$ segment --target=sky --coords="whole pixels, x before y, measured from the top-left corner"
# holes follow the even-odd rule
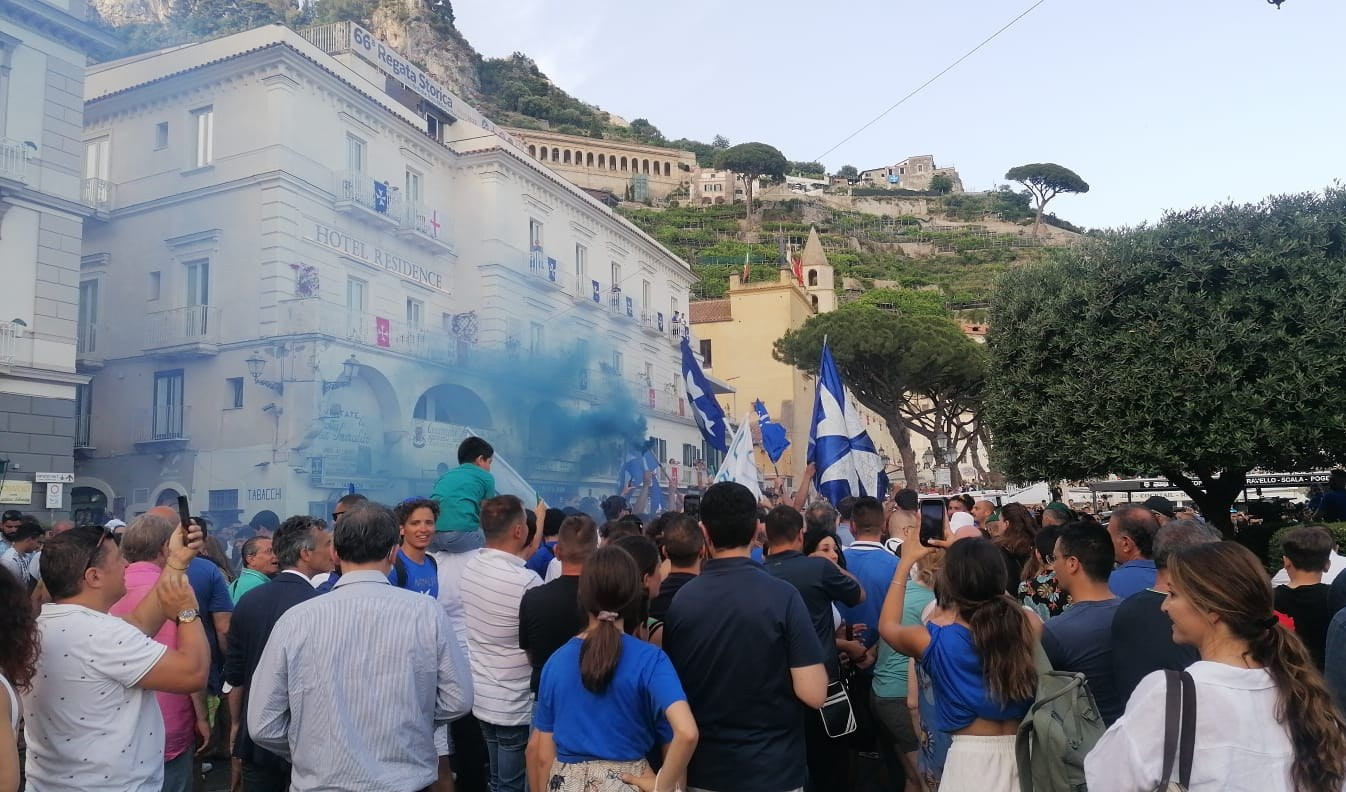
[[[680,0],[674,4],[602,0],[453,0],[458,29],[486,57],[525,52],[557,85],[575,97],[627,119],[646,117],[668,137],[707,140],[720,133],[734,143],[758,140],[777,146],[790,160],[820,160],[832,171],[845,164],[872,169],[918,154],[933,154],[938,166],[955,166],[968,190],[993,188],[1011,166],[1052,161],[1073,169],[1092,187],[1089,194],[1058,196],[1047,209],[1083,227],[1119,227],[1158,220],[1164,211],[1227,201],[1251,202],[1273,194],[1321,189],[1346,175],[1346,7],[1342,0],[1286,0],[1279,10],[1262,0],[1047,0],[960,65],[831,153],[823,154],[1028,8],[1037,0],[846,0],[837,4],[780,0]]]

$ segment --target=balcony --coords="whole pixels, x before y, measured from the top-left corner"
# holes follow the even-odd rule
[[[402,223],[398,233],[404,238],[429,252],[437,254],[453,252],[452,236],[447,217],[440,214],[437,210],[419,203],[408,201],[402,217]]]
[[[213,356],[218,353],[220,312],[217,306],[197,305],[149,314],[147,318],[145,345],[145,351],[164,355]]]
[[[445,331],[413,325],[403,320],[382,317],[349,309],[313,298],[288,301],[286,307],[285,332],[291,334],[317,334],[354,344],[406,355],[439,363],[456,364],[463,360],[469,345],[465,340]]]
[[[635,322],[636,314],[634,303],[632,298],[622,296],[620,290],[616,290],[609,295],[608,304],[609,313],[615,317]]]
[[[87,414],[77,414],[75,417],[75,425],[74,448],[77,450],[93,450],[93,446],[91,440],[91,431],[92,415]]]
[[[405,216],[400,190],[386,182],[380,182],[365,173],[354,171],[342,171],[334,174],[335,209],[371,223],[397,226],[403,224],[401,219]]]
[[[545,290],[554,290],[569,291],[567,274],[560,271],[557,260],[547,256],[541,247],[532,247],[525,256],[526,271],[529,276],[528,285]]]
[[[80,323],[77,328],[76,350],[77,354],[77,365],[82,369],[100,369],[104,364],[104,357],[97,352],[97,338],[99,331],[99,326],[94,323]]]
[[[596,281],[585,279],[580,283],[578,277],[576,286],[572,293],[572,301],[577,304],[584,305],[590,308],[599,310],[603,308],[602,296],[603,292],[601,284]]]
[[[81,202],[85,205],[95,210],[95,217],[99,219],[105,219],[112,206],[114,187],[111,182],[101,179],[88,178],[82,181]]]
[[[134,411],[134,441],[139,451],[154,450],[168,451],[185,449],[189,443],[188,429],[190,414],[190,407],[179,404],[165,404]]]
[[[662,331],[657,327],[654,315],[646,313],[640,313],[639,322],[643,330],[652,335],[659,335]]]
[[[23,143],[7,139],[0,139],[0,179],[6,179],[23,183],[27,182],[27,166],[32,150]]]

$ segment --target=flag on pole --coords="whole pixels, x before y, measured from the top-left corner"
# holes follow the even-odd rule
[[[758,417],[760,427],[762,446],[773,464],[778,463],[783,453],[790,445],[785,428],[771,419],[762,401],[757,399],[753,405]]]
[[[654,472],[650,487],[648,505],[649,513],[659,513],[665,509],[665,502],[663,486],[659,479],[658,473],[661,469],[660,462],[653,452],[653,444],[648,442],[642,453],[639,449],[622,467],[617,486],[618,492],[623,491],[628,484],[634,484],[638,489],[642,485],[644,475],[647,471]]]
[[[709,382],[696,359],[691,349],[689,336],[684,335],[681,345],[682,353],[682,372],[688,401],[703,436],[710,445],[720,451],[726,451],[728,444],[728,425],[723,411],[713,393]]]
[[[713,480],[714,482],[733,481],[746,486],[753,494],[759,502],[762,498],[759,482],[759,473],[754,457],[750,426],[751,415],[745,415],[729,446],[724,459]]]
[[[815,466],[814,483],[820,493],[834,505],[846,497],[866,495],[883,498],[886,488],[886,477],[883,473],[883,466],[841,379],[826,340],[822,350],[807,460]]]
[[[792,258],[792,270],[800,286],[805,286],[804,276],[802,266],[802,258],[795,254]]]
[[[741,283],[747,283],[750,275],[750,269],[749,265],[751,248],[749,247],[745,253],[745,260],[743,269],[741,275]]]

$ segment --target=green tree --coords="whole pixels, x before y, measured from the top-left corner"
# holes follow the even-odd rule
[[[637,118],[630,122],[630,130],[635,139],[640,142],[657,144],[661,145],[665,143],[665,138],[658,128],[646,119],[642,118]]]
[[[826,173],[825,167],[822,163],[814,162],[790,161],[787,167],[788,173],[795,176],[816,178],[821,179],[825,177]]]
[[[1068,168],[1052,163],[1034,163],[1014,167],[1006,173],[1005,178],[1023,184],[1031,194],[1036,204],[1036,215],[1034,227],[1034,235],[1040,232],[1044,207],[1052,198],[1061,193],[1087,193],[1091,187],[1077,174]]]
[[[721,151],[715,158],[715,168],[723,170],[729,170],[739,175],[744,181],[748,217],[751,218],[753,209],[753,184],[759,177],[768,179],[773,182],[778,182],[784,179],[788,160],[778,149],[760,142],[750,142],[737,145]]]
[[[728,138],[722,135],[716,134],[713,138],[710,147],[717,151],[722,151],[728,149],[730,146],[730,142]]]
[[[822,342],[827,339],[838,369],[855,399],[884,419],[901,455],[907,487],[917,486],[917,461],[910,441],[912,431],[932,442],[941,431],[954,441],[954,450],[946,461],[955,483],[960,482],[956,462],[976,446],[978,434],[976,418],[986,367],[985,349],[967,338],[942,307],[932,306],[921,297],[910,297],[917,312],[910,314],[882,309],[862,299],[828,313],[816,315],[775,342],[774,358],[814,375],[817,371]]]
[[[940,173],[933,176],[929,186],[929,190],[934,193],[941,195],[946,195],[952,192],[953,188],[953,183],[951,178],[945,174]]]
[[[837,177],[849,179],[858,179],[859,173],[856,167],[850,164],[841,166],[835,174]]]
[[[1008,475],[1019,480],[1162,474],[1194,499],[1206,516],[1230,532],[1228,512],[1251,469],[1303,470],[1346,461],[1346,402],[1340,396],[1346,376],[1346,349],[1342,345],[1342,319],[1346,312],[1346,190],[1334,188],[1323,193],[1276,197],[1254,205],[1225,205],[1170,214],[1155,226],[1097,235],[1038,264],[1008,271],[1000,281],[990,316],[988,344],[992,359],[985,414],[995,440],[994,454]]]

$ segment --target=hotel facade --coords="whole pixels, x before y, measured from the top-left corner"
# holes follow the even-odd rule
[[[86,223],[80,272],[79,370],[92,378],[80,392],[73,509],[78,516],[131,515],[188,494],[194,510],[226,524],[294,513],[325,514],[350,487],[387,503],[426,493],[466,433],[479,432],[497,447],[502,480],[517,474],[548,500],[611,492],[630,444],[648,438],[682,484],[705,451],[681,388],[678,316],[685,316],[692,273],[687,263],[529,155],[525,147],[353,22],[301,32],[278,25],[93,67],[87,75],[84,140],[86,176],[103,184],[95,216]]]

